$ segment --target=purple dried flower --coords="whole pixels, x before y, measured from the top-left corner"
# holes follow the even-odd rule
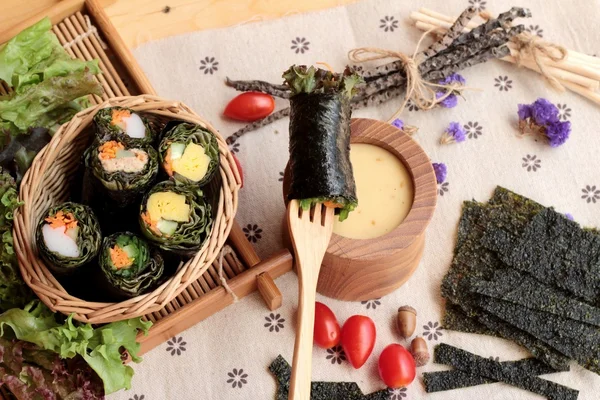
[[[442,85],[449,85],[453,83],[459,83],[460,85],[464,85],[467,83],[466,82],[465,78],[461,75],[457,73],[454,73],[439,81],[438,83]]]
[[[552,123],[551,123],[546,126],[545,133],[551,147],[557,147],[565,143],[569,137],[571,130],[571,123],[568,121],[561,122],[557,121]]]
[[[451,93],[439,103],[442,107],[447,108],[452,108],[457,106],[458,102],[458,97],[453,93]],[[439,91],[437,92],[436,93],[436,98],[438,99],[444,96],[446,92]]]
[[[466,134],[462,126],[462,125],[457,122],[451,122],[448,127],[445,133],[446,133],[454,139],[454,141],[459,142],[466,140]]]
[[[397,128],[402,130],[404,127],[404,123],[401,119],[397,118],[390,124],[393,126]]]
[[[546,125],[550,123],[557,122],[559,119],[559,111],[557,107],[553,104],[547,100],[543,98],[538,98],[531,106],[531,116],[537,125]]]
[[[518,107],[518,112],[519,120],[525,120],[529,118],[531,118],[532,114],[531,106],[529,105],[523,104],[519,104]]]
[[[574,219],[573,215],[569,213],[565,213],[565,217],[570,220],[573,221],[574,221]]]
[[[445,182],[447,175],[447,166],[443,163],[432,163],[436,178],[438,184]]]

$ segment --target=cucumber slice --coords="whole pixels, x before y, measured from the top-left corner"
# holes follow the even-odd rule
[[[127,150],[118,150],[116,153],[116,158],[119,159],[124,158],[135,157],[135,153],[132,152]]]
[[[161,232],[162,233],[168,236],[170,236],[174,234],[178,226],[178,222],[169,220],[160,219],[157,223],[157,227]]]
[[[186,147],[186,144],[182,143],[175,143],[171,144],[171,160],[174,160],[182,157]]]
[[[130,244],[131,245],[124,246],[123,249],[127,254],[129,258],[134,259],[136,259],[139,253],[137,246]]]

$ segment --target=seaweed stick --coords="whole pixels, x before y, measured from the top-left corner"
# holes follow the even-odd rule
[[[505,45],[492,48],[485,50],[469,59],[454,65],[447,66],[439,70],[431,71],[428,75],[429,80],[438,80],[450,75],[450,74],[487,61],[494,58],[502,58],[510,53],[510,49]]]
[[[477,41],[466,44],[454,45],[446,51],[424,61],[419,67],[420,73],[425,74],[433,70],[439,70],[446,66],[460,63],[468,60],[475,55],[490,48],[497,47],[508,43],[511,38],[523,32],[525,28],[523,25],[519,25],[507,31],[499,31],[493,32]]]
[[[264,93],[269,94],[273,96],[288,99],[291,95],[288,86],[284,85],[280,85],[274,84],[268,82],[257,80],[236,80],[236,81],[226,78],[226,85],[235,89],[242,92],[255,91]]]
[[[437,363],[449,365],[466,372],[472,372],[497,381],[506,383],[525,390],[545,396],[550,400],[576,400],[578,396],[578,391],[556,383],[539,378],[534,376],[523,374],[521,372],[499,362],[481,357],[458,348],[443,343],[435,347],[434,354],[434,358]]]
[[[463,30],[474,16],[477,12],[476,8],[471,6],[464,10],[444,35],[437,41],[433,43],[425,50],[420,53],[420,57],[428,58],[432,57],[438,53],[448,48],[458,36],[460,36]]]
[[[473,29],[469,32],[463,33],[455,39],[454,44],[468,44],[475,40],[477,40],[496,29],[501,28],[508,29],[513,20],[520,17],[525,18],[530,18],[531,14],[530,10],[526,8],[514,7],[508,11],[501,14],[495,19],[491,19]]]
[[[262,127],[270,124],[289,115],[290,111],[290,107],[288,107],[275,112],[268,116],[262,119],[256,121],[240,129],[231,135],[226,139],[226,143],[230,145],[234,143],[239,137],[248,132],[258,129]]]
[[[423,373],[423,380],[426,392],[430,393],[450,390],[487,384],[496,383],[496,380],[482,376],[476,372],[457,370],[449,370],[451,371],[427,372]],[[559,371],[534,358],[527,358],[516,361],[499,362],[503,369],[510,369],[515,371],[515,373],[532,376],[535,376],[559,372],[569,371],[569,365]]]

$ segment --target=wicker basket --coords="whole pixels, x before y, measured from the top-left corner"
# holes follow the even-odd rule
[[[241,180],[234,160],[224,140],[213,127],[180,102],[165,100],[149,94],[135,97],[118,97],[78,113],[72,120],[60,128],[49,143],[37,156],[21,183],[20,198],[24,203],[15,213],[14,245],[23,279],[47,306],[56,311],[68,314],[81,321],[93,323],[104,323],[136,317],[160,310],[203,274],[215,259],[225,242],[233,223],[238,201],[238,192]],[[73,179],[83,152],[90,142],[92,133],[91,125],[93,117],[99,109],[110,106],[128,107],[163,120],[178,119],[200,124],[214,133],[218,139],[221,161],[220,171],[222,182],[215,221],[209,237],[195,256],[177,269],[176,274],[154,291],[119,303],[88,302],[68,294],[38,256],[34,238],[36,226],[41,216],[49,206],[66,201],[70,190],[65,190]]]

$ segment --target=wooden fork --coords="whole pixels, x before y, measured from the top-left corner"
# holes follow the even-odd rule
[[[316,290],[320,267],[331,237],[334,218],[334,209],[320,204],[315,205],[309,210],[302,210],[297,200],[291,200],[288,205],[287,219],[290,236],[294,248],[299,286],[299,297],[297,319],[297,326],[289,396],[288,400],[309,400],[311,393],[311,373]]]

